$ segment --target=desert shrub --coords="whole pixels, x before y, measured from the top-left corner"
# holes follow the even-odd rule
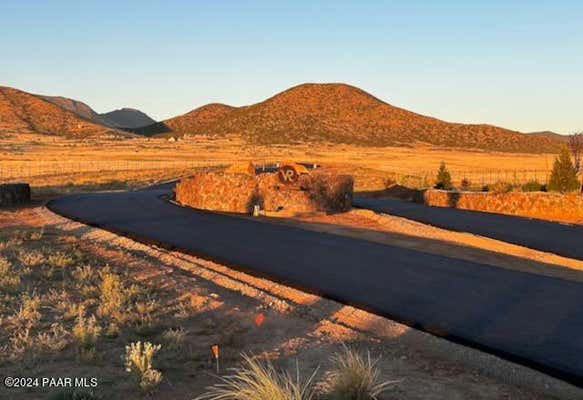
[[[110,272],[106,272],[101,275],[100,296],[98,310],[98,314],[102,316],[116,316],[121,310],[127,300],[127,296],[119,276]]]
[[[50,351],[54,352],[63,350],[67,346],[69,334],[61,324],[57,323],[53,323],[50,328],[47,332],[42,332],[37,335],[36,342],[36,347],[41,350]]]
[[[535,180],[532,180],[525,183],[521,186],[521,190],[524,192],[542,192],[546,191],[546,185],[542,184]]]
[[[317,369],[305,382],[301,382],[298,373],[294,380],[289,373],[277,371],[272,364],[266,361],[262,363],[255,359],[243,354],[243,366],[232,369],[232,374],[221,378],[219,383],[205,389],[208,391],[198,396],[195,400],[294,400],[309,400],[314,397],[313,382]]]
[[[18,311],[12,319],[17,326],[23,327],[30,328],[36,324],[41,318],[40,309],[41,302],[39,296],[31,296],[26,294],[22,296],[21,306]]]
[[[95,345],[101,332],[101,328],[97,322],[95,316],[85,317],[84,313],[84,309],[81,309],[74,326],[72,332],[77,344],[78,350],[80,355],[85,358],[92,358],[95,349]]]
[[[489,186],[489,191],[499,194],[508,193],[512,191],[514,186],[510,183],[502,181],[498,181],[493,184]]]
[[[333,369],[328,374],[328,381],[326,384],[326,390],[333,399],[344,400],[376,400],[380,394],[387,390],[389,386],[393,385],[397,381],[381,381],[380,376],[380,372],[377,366],[379,359],[372,359],[369,351],[365,356],[345,346],[344,345],[343,351],[332,356]]]
[[[162,373],[152,367],[155,354],[161,349],[161,345],[154,345],[148,342],[143,343],[139,341],[126,346],[126,350],[124,362],[126,371],[134,376],[141,389],[145,391],[149,391],[155,388],[162,380]]]
[[[460,186],[462,190],[466,191],[470,189],[471,185],[471,181],[468,179],[467,178],[463,178]]]
[[[73,279],[81,283],[91,282],[93,280],[94,274],[93,268],[89,265],[84,265],[86,266],[80,266],[76,268],[71,272]]]
[[[4,257],[0,257],[0,289],[7,291],[13,291],[17,289],[20,284],[21,280],[20,275],[13,269],[10,261]]]
[[[47,257],[47,261],[50,266],[57,268],[62,268],[67,267],[74,263],[74,259],[71,255],[64,252],[59,251],[51,254]]]
[[[186,337],[186,332],[181,328],[177,328],[175,329],[169,329],[163,332],[162,336],[162,340],[166,343],[168,348],[175,349],[180,348],[184,342]]]
[[[436,178],[435,188],[438,189],[448,190],[452,189],[452,183],[451,176],[446,166],[445,162],[442,161],[438,170]]]
[[[45,257],[41,252],[33,250],[29,250],[25,251],[20,251],[18,254],[18,261],[24,266],[29,267],[33,267],[41,264],[45,261]]]
[[[576,171],[571,159],[568,148],[564,147],[555,159],[548,185],[548,191],[554,191],[563,193],[576,191],[580,188],[580,184],[577,178]]]

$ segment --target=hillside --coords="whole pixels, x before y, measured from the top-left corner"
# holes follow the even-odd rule
[[[143,127],[157,122],[146,114],[138,110],[130,108],[124,108],[105,113],[100,114],[96,112],[89,106],[81,101],[59,96],[38,96],[67,110],[75,113],[83,118],[99,124],[114,128],[119,128],[123,129]]]
[[[118,131],[94,122],[89,118],[81,117],[82,113],[88,113],[92,111],[89,107],[79,102],[75,104],[71,104],[60,106],[41,97],[12,88],[0,86],[0,133],[37,133],[53,135],[80,137],[94,137],[110,135],[119,136],[129,136],[130,134]],[[71,111],[70,107],[74,107],[79,113]]]
[[[240,135],[248,141],[265,144],[308,142],[331,142],[375,146],[407,146],[420,143],[462,148],[473,148],[499,151],[537,153],[556,150],[560,142],[557,138],[538,135],[529,136],[518,132],[486,124],[468,124],[452,123],[414,113],[388,104],[358,88],[344,84],[303,84],[287,90],[259,103],[249,106],[236,108],[223,105],[211,104],[188,113],[144,128],[136,132],[149,135],[163,134],[170,135],[195,134],[223,135]]]
[[[157,122],[143,112],[132,108],[124,108],[116,110],[106,113],[100,114],[100,117],[104,118],[114,124],[114,126],[125,129],[127,128],[132,129],[147,126]]]
[[[137,129],[133,129],[132,131],[139,134],[148,136],[164,134],[168,133],[181,135],[190,134],[212,134],[212,125],[220,120],[237,108],[217,103],[211,103],[191,111],[185,114],[157,123]]]
[[[549,139],[558,140],[564,142],[568,142],[569,140],[569,136],[567,135],[563,135],[550,131],[541,131],[539,132],[532,132],[526,133],[530,136],[537,137],[551,138]]]

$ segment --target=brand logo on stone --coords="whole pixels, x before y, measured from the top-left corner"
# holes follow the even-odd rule
[[[279,170],[279,174],[278,174],[281,182],[287,184],[293,183],[297,181],[299,177],[298,173],[294,167],[289,165],[283,165]]]

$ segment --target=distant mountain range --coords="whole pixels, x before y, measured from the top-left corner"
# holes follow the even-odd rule
[[[44,99],[67,110],[75,113],[83,118],[112,128],[129,129],[141,127],[152,124],[156,122],[146,114],[138,110],[130,108],[124,108],[101,114],[96,113],[90,106],[80,101],[63,97],[49,96],[38,96]]]
[[[337,83],[331,84],[304,84],[294,87],[256,104],[240,107],[214,103],[193,110],[185,114],[158,123],[139,110],[127,108],[102,114],[97,113],[85,103],[68,98],[35,95],[6,87],[0,87],[0,132],[30,131],[51,134],[63,134],[77,136],[93,136],[105,134],[126,136],[131,135],[127,130],[140,135],[159,136],[207,135],[212,136],[238,135],[250,142],[264,144],[282,144],[327,142],[338,143],[349,143],[367,146],[409,146],[419,143],[423,143],[448,147],[481,149],[498,151],[535,153],[556,151],[564,140],[563,136],[550,132],[538,132],[526,134],[486,124],[469,124],[453,123],[422,115],[393,106],[356,87]]]

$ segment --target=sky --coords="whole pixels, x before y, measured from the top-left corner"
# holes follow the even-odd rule
[[[567,133],[583,130],[583,1],[497,1],[414,1],[243,1],[214,0],[200,1],[16,1],[0,0],[0,84],[35,93],[66,96],[86,102],[100,113],[123,107],[138,108],[159,121],[183,113],[210,102],[220,102],[238,106],[258,102],[292,86],[306,82],[342,82],[357,86],[393,105],[449,121],[493,124],[525,132],[545,130]]]

